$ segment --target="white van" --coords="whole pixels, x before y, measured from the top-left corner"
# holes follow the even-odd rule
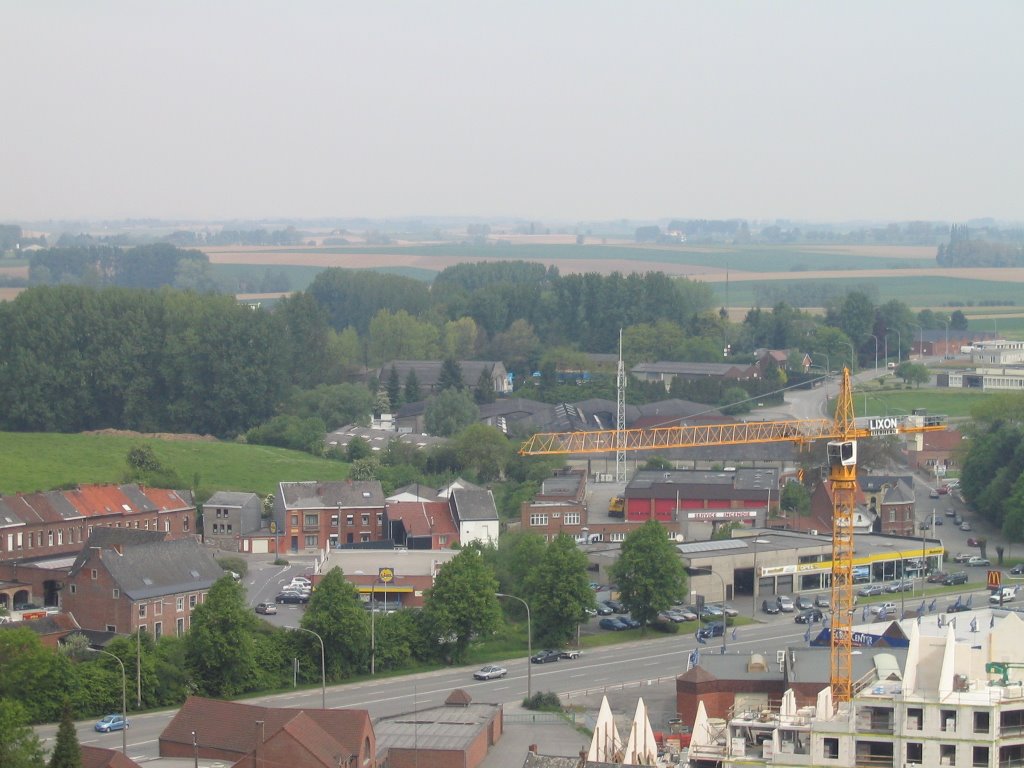
[[[1017,594],[1017,587],[1013,586],[1006,586],[994,591],[989,598],[989,603],[996,605],[1014,600]]]

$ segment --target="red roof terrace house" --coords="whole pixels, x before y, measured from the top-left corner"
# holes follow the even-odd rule
[[[388,538],[384,523],[385,498],[379,481],[311,481],[279,483],[274,502],[274,520],[286,539],[282,548],[295,553],[315,554],[344,545],[380,541]]]

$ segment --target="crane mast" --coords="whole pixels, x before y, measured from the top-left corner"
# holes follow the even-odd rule
[[[854,413],[852,389],[849,369],[844,368],[833,419],[806,419],[626,430],[620,420],[615,430],[536,434],[527,440],[520,450],[520,455],[582,454],[616,452],[617,472],[627,450],[647,450],[779,442],[804,444],[821,439],[828,440],[829,479],[833,497],[831,594],[833,615],[831,636],[830,681],[834,705],[852,699],[852,660],[854,517],[857,482],[856,475],[857,439],[887,434],[930,432],[945,429],[945,418],[940,416],[919,416],[872,419],[858,424]]]

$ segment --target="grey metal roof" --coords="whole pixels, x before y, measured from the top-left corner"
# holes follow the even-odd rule
[[[634,373],[666,373],[678,375],[724,376],[733,371],[742,372],[752,367],[746,364],[740,365],[725,363],[673,362],[661,361],[653,363],[641,363],[636,365],[630,370]]]
[[[330,507],[383,507],[385,499],[380,482],[376,480],[368,481],[319,481],[281,482],[280,487],[286,509],[322,509]]]
[[[372,451],[385,451],[391,439],[421,448],[448,443],[448,438],[409,432],[401,433],[391,430],[377,429],[348,425],[328,433],[325,438],[325,444],[333,448],[345,448],[353,438],[357,436],[367,440]]]
[[[896,485],[888,489],[882,500],[881,504],[906,504],[915,502],[915,495],[912,489],[900,479]]]
[[[497,520],[498,516],[493,496],[489,490],[483,489],[465,489],[454,489],[452,496],[455,506],[455,511],[459,520]]]
[[[744,550],[749,548],[748,543],[743,539],[738,538],[736,539],[730,539],[714,540],[690,542],[677,545],[677,549],[681,554],[686,555],[710,552],[718,552],[728,550]]]
[[[116,550],[108,549],[103,550],[103,562],[120,589],[133,600],[144,599],[194,590],[206,589],[225,574],[209,550],[194,539],[189,538],[127,547],[119,554]]]
[[[217,491],[205,502],[205,506],[228,507],[241,507],[254,498],[261,501],[259,496],[255,493],[247,492]]]
[[[89,558],[93,549],[107,549],[131,547],[149,544],[164,541],[168,536],[167,532],[102,526],[98,526],[93,529],[81,550],[71,565],[70,574],[76,573]]]
[[[440,750],[462,750],[468,747],[499,711],[500,705],[471,703],[467,706],[444,706],[422,709],[412,713],[382,718],[374,722],[373,727],[377,742],[378,753],[383,753],[386,748]]]

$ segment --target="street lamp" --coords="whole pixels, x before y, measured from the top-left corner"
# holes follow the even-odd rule
[[[943,324],[945,331],[945,337],[944,358],[947,359],[949,358],[949,325],[947,321],[938,320]]]
[[[887,346],[887,342],[889,333],[896,333],[898,342],[897,349],[897,365],[901,364],[901,335],[899,329],[891,329],[886,335],[886,359],[888,362]]]
[[[878,366],[878,353],[879,349],[878,342],[879,341],[877,336],[873,334],[868,334],[874,340],[875,350],[875,363],[874,367],[877,374]]]
[[[919,330],[919,354],[922,361],[924,357],[923,338],[923,326],[919,324],[910,323],[911,327],[917,327]]]
[[[523,604],[526,610],[528,626],[528,637],[527,680],[528,689],[527,694],[527,699],[532,698],[532,628],[530,610],[529,606],[525,600],[513,595],[502,593],[494,593],[497,598],[508,598],[516,600]]]
[[[757,546],[753,546],[753,572],[752,601],[752,618],[756,617],[756,601],[759,583],[759,578],[757,570]],[[751,543],[755,545],[770,543],[768,539],[754,538]]]
[[[322,707],[322,709],[326,709],[326,699],[325,656],[324,643],[322,637],[317,633],[312,630],[296,626],[288,626],[287,629],[306,632],[315,636],[320,643],[321,649]]]
[[[856,358],[856,354],[854,346],[851,342],[840,342],[849,347],[851,351],[851,360],[850,367],[851,371],[856,367],[855,362]]]
[[[113,658],[119,663],[122,673],[122,717],[123,721],[122,734],[122,753],[127,757],[127,741],[126,737],[128,721],[127,720],[126,695],[126,672],[124,663],[118,656],[108,651],[89,647],[88,650],[109,656]]]
[[[722,585],[723,595],[722,602],[723,606],[722,615],[722,628],[723,626],[721,654],[725,655],[727,648],[727,637],[726,639],[727,619],[724,609],[726,598],[726,592],[724,580],[721,574],[717,573],[711,567],[704,569],[700,569],[696,572],[702,575],[714,575],[719,579]]]

